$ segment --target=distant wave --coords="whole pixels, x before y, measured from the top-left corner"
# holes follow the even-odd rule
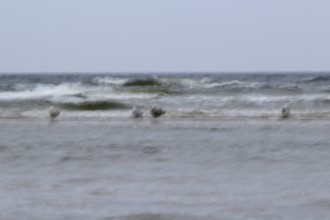
[[[303,90],[299,85],[291,83],[283,83],[279,84],[263,82],[248,81],[244,81],[234,80],[232,81],[228,81],[216,82],[210,81],[208,82],[195,84],[194,86],[191,86],[191,88],[195,88],[206,89],[204,90],[210,89],[227,92],[234,92],[238,93],[245,92],[262,92],[267,91],[274,92],[276,91],[281,92],[285,91],[290,92],[302,92]]]
[[[321,92],[330,93],[330,86],[324,86],[323,87],[322,86],[320,90]]]
[[[97,76],[99,77],[95,77],[90,81],[94,84],[99,85],[104,85],[117,86],[121,86],[127,82],[129,80],[126,78],[119,77],[103,76],[104,77]]]
[[[149,78],[145,79],[135,79],[129,80],[122,85],[124,86],[160,86],[162,85],[161,82],[155,79]]]
[[[307,83],[310,82],[319,82],[330,81],[330,75],[326,75],[322,76],[308,77],[301,79],[301,81],[306,83],[307,81]]]
[[[103,77],[97,77],[92,80],[92,82],[97,84],[104,85],[122,86],[126,87],[141,86],[160,86],[163,84],[158,79],[149,77],[148,78],[142,77],[144,78],[128,78],[112,77],[107,76]]]

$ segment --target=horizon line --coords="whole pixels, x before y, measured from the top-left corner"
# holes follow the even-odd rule
[[[291,74],[324,73],[330,73],[330,70],[314,70],[312,71],[308,70],[302,71],[296,70],[292,71],[286,70],[280,71],[282,70],[274,71],[268,71],[264,70],[266,71],[53,71],[55,72],[49,71],[6,71],[0,72],[0,75],[13,74],[38,74],[36,75],[43,74],[59,74],[57,75],[64,74],[139,74],[143,75],[144,74]]]

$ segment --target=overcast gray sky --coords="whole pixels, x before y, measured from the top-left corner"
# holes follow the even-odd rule
[[[0,0],[0,72],[156,72],[263,71],[330,71],[330,0],[324,0]]]

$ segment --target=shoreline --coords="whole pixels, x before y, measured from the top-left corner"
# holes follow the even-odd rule
[[[272,118],[260,117],[250,118],[244,117],[240,118],[236,117],[236,118],[212,117],[207,117],[203,118],[199,117],[198,118],[188,117],[177,117],[165,118],[167,117],[156,119],[149,117],[144,118],[136,120],[136,119],[128,117],[61,117],[53,122],[64,122],[87,121],[95,121],[104,122],[115,121],[122,122],[120,121],[127,122],[145,122],[149,121],[166,122],[211,122],[209,121],[216,122],[234,122],[241,121],[254,122],[252,121],[259,122],[288,122],[311,121],[319,121],[330,122],[330,118],[293,118],[295,117],[289,118],[284,119],[279,117],[277,118]],[[47,117],[0,117],[0,121],[52,121]]]

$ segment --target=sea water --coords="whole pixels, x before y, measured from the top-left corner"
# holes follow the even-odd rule
[[[330,148],[327,79],[327,74],[249,75],[188,75],[179,76],[127,75],[123,76],[101,75],[3,75],[1,80],[0,159],[0,219],[94,219],[111,220],[216,219],[330,219],[330,159]],[[131,106],[139,105],[147,111],[149,106],[154,104],[162,107],[167,111],[163,118],[153,119],[147,114],[140,120],[130,119]],[[47,114],[48,105],[56,105],[62,112],[57,121],[50,121]],[[280,109],[283,104],[291,105],[291,118],[280,119]]]
[[[23,75],[15,74],[0,75],[0,118],[43,118],[48,117],[48,109],[50,105],[63,109],[61,118],[126,118],[130,116],[131,110],[134,106],[139,106],[146,114],[152,105],[159,105],[167,110],[166,118],[200,118],[207,119],[211,118],[232,119],[258,119],[262,118],[271,119],[278,118],[280,109],[285,105],[289,105],[293,112],[292,117],[298,119],[330,119],[330,73],[300,73],[250,74],[105,74],[27,74]]]

